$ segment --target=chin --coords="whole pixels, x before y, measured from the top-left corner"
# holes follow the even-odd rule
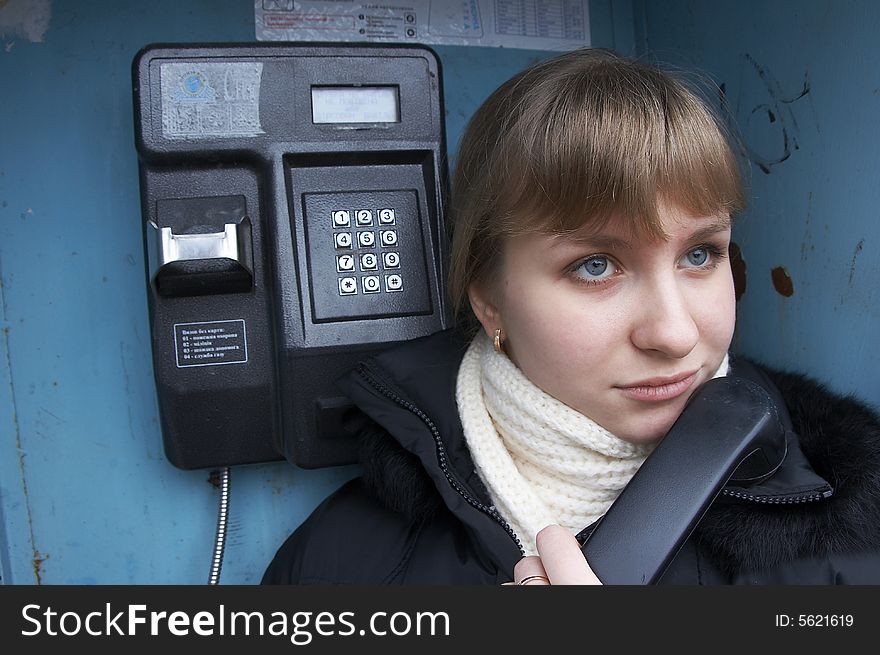
[[[618,432],[611,431],[619,438],[629,443],[644,445],[656,444],[660,442],[675,422],[676,418],[647,421],[641,424],[625,426]]]
[[[665,435],[667,431],[661,431],[659,432],[645,432],[623,433],[617,436],[622,440],[632,444],[643,445],[650,445],[659,443]]]

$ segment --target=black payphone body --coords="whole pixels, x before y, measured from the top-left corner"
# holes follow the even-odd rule
[[[449,327],[450,319],[445,293],[447,247],[444,223],[446,172],[440,69],[436,55],[425,47],[297,45],[157,45],[144,48],[133,61],[135,116],[154,366],[166,456],[179,468],[198,468],[286,459],[307,468],[354,462],[354,441],[341,427],[349,403],[334,389],[334,380],[373,350]]]

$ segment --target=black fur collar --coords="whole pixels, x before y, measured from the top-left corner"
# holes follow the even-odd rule
[[[834,490],[832,498],[798,505],[764,505],[751,502],[715,503],[693,535],[726,574],[761,571],[798,558],[829,553],[880,548],[880,417],[872,410],[856,400],[835,395],[813,380],[799,375],[774,372],[764,369],[781,393],[790,412],[794,430],[800,437],[801,449],[815,472],[829,482]],[[414,520],[428,520],[443,506],[437,490],[416,456],[405,450],[381,427],[365,419],[361,427],[361,462],[367,487],[390,508]],[[485,488],[471,490],[489,504]]]

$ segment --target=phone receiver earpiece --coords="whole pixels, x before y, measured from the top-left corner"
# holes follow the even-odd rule
[[[592,569],[604,584],[653,584],[658,580],[721,490],[729,481],[752,482],[766,478],[779,468],[787,451],[785,433],[772,398],[761,386],[742,378],[723,377],[709,380],[692,396],[679,418],[599,522],[582,548]]]

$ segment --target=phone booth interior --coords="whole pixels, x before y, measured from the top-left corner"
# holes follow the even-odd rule
[[[192,1],[32,2],[43,11],[20,12],[20,2],[0,6],[0,75],[9,90],[0,103],[0,576],[4,584],[203,584],[217,515],[217,487],[208,483],[214,466],[250,461],[235,468],[223,583],[256,583],[273,552],[324,497],[359,472],[356,466],[322,466],[319,457],[351,462],[351,443],[346,435],[310,438],[345,420],[345,408],[330,383],[335,368],[418,333],[448,325],[442,300],[444,153],[453,161],[465,122],[493,88],[534,62],[557,53],[506,48],[436,46],[442,103],[435,107],[432,88],[421,103],[430,122],[406,128],[408,90],[375,74],[366,84],[355,67],[330,76],[330,68],[283,77],[287,89],[294,79],[312,80],[300,96],[283,92],[275,81],[301,59],[255,40],[253,4]],[[875,188],[880,5],[864,0],[839,6],[820,1],[725,3],[669,0],[592,1],[589,4],[590,42],[623,54],[652,57],[686,71],[701,71],[718,84],[749,169],[749,205],[734,224],[738,327],[732,349],[777,368],[805,373],[880,408],[877,276],[880,275]],[[143,58],[147,93],[133,108],[131,62],[147,43],[246,43],[250,57],[234,60],[209,47],[199,56],[179,44],[162,48],[164,60]],[[376,210],[397,209],[418,219],[419,240],[404,251],[356,242],[360,231],[377,239]],[[237,98],[235,121],[218,134],[187,132],[185,118],[211,91]],[[401,276],[404,292],[387,291],[382,256],[396,251],[422,268]],[[334,99],[349,95],[362,110],[368,96],[380,120],[360,123],[326,111]],[[324,237],[351,232],[353,275]],[[280,107],[254,119],[252,86],[260,64],[260,103]],[[223,419],[221,411],[236,388],[246,409]],[[373,211],[374,228],[358,227],[352,211]],[[354,227],[332,226],[333,210],[347,210]],[[308,406],[293,408],[291,390],[308,389]],[[340,278],[356,278],[357,294],[339,295]],[[414,53],[420,76],[432,70],[432,57]],[[377,271],[361,270],[360,255],[376,254]],[[135,129],[135,111],[147,120],[149,135]],[[394,169],[403,182],[393,185],[379,171]],[[398,122],[387,111],[397,93]],[[381,293],[365,293],[378,275]],[[330,210],[330,225],[312,217]],[[223,85],[214,75],[229,63]],[[297,117],[282,129],[283,111]],[[214,66],[184,71],[193,61]],[[312,372],[327,366],[327,380]]]

